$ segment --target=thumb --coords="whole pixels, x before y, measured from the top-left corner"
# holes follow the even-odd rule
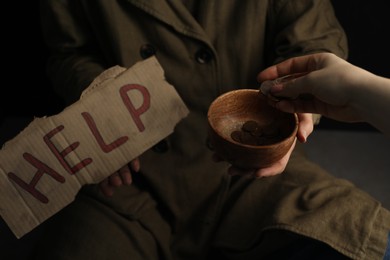
[[[292,75],[288,75],[288,76],[276,79],[272,83],[268,83],[268,93],[276,97],[281,97],[291,99],[295,99],[304,94],[311,94],[309,84],[307,84],[307,80],[309,75],[300,76]]]

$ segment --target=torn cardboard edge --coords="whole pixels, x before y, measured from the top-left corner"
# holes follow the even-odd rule
[[[154,56],[127,69],[116,66],[102,73],[82,94],[80,99],[57,115],[35,119],[17,136],[6,143],[0,151],[0,214],[17,238],[20,238],[73,201],[80,188],[86,184],[98,183],[172,133],[176,124],[188,115],[189,111],[172,85],[165,81],[163,69]]]

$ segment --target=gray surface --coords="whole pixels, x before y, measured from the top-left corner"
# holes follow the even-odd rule
[[[378,200],[388,209],[390,209],[390,138],[378,132],[372,131],[346,131],[324,130],[315,130],[304,146],[308,157],[313,161],[317,163],[330,172],[332,175],[350,180],[358,187],[365,191]]]

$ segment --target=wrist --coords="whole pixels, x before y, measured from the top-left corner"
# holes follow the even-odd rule
[[[351,95],[351,106],[356,112],[360,117],[360,121],[364,121],[369,123],[375,126],[381,119],[388,106],[388,100],[390,100],[390,95],[389,80],[362,69],[363,70],[356,75],[360,75],[357,79],[356,85]]]

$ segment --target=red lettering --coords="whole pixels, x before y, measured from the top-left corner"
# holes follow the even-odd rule
[[[144,131],[145,127],[140,118],[140,115],[144,113],[149,109],[150,105],[150,94],[146,87],[140,85],[134,84],[129,84],[131,85],[126,85],[120,88],[120,95],[125,105],[133,119],[140,132]],[[143,98],[143,102],[141,106],[137,109],[135,108],[127,94],[127,93],[132,90],[137,90],[142,93]]]
[[[56,134],[63,130],[64,126],[60,125],[51,131],[43,137],[44,140],[47,145],[54,155],[59,161],[60,163],[64,168],[66,170],[71,174],[74,174],[79,171],[83,168],[85,167],[93,161],[91,158],[87,158],[78,163],[72,167],[69,164],[65,159],[65,156],[76,149],[80,144],[79,142],[75,142],[61,151],[58,150],[56,146],[52,143],[50,139]]]
[[[87,112],[83,112],[82,115],[92,133],[99,145],[102,150],[106,153],[110,152],[123,144],[128,140],[128,136],[123,136],[117,139],[113,142],[109,144],[105,143],[102,136],[97,128],[96,124],[91,115]]]
[[[47,197],[35,188],[38,182],[45,173],[47,174],[57,181],[61,183],[65,183],[65,178],[59,174],[53,169],[41,161],[36,158],[32,155],[28,153],[24,153],[23,156],[26,161],[27,161],[37,169],[37,171],[31,181],[27,183],[20,178],[15,174],[11,172],[8,173],[8,177],[22,188],[25,190],[38,200],[43,203],[48,203],[49,201]]]

